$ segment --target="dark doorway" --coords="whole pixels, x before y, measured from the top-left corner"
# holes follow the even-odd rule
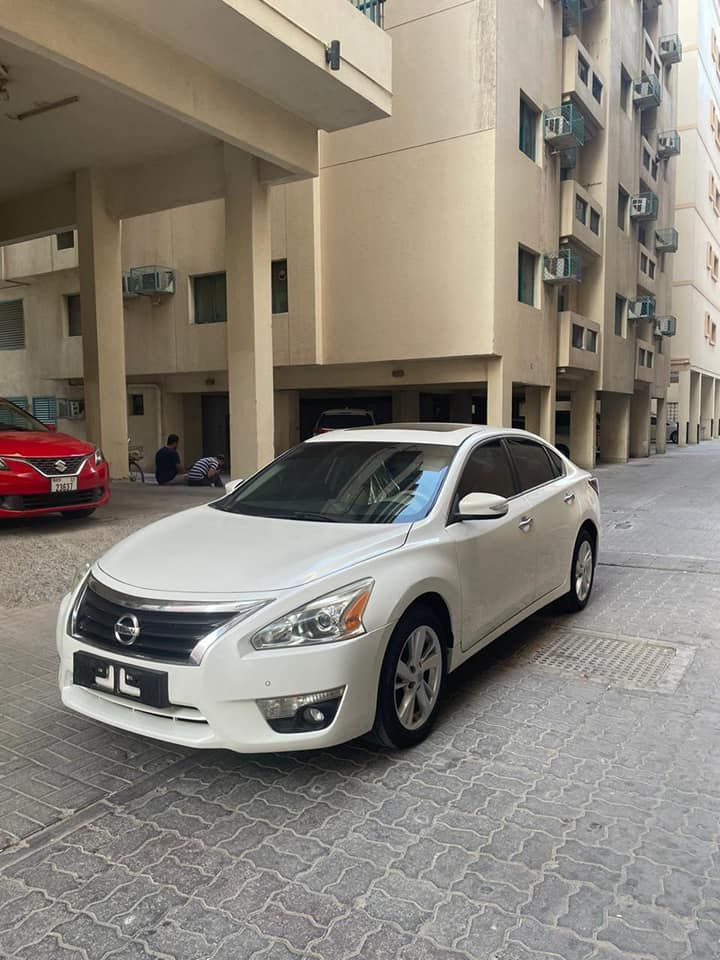
[[[229,403],[227,394],[202,394],[202,450],[203,456],[213,456],[223,453],[226,458],[226,472],[230,469]]]

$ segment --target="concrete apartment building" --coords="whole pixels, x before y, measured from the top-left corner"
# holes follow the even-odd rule
[[[718,437],[720,433],[720,348],[717,341],[720,316],[720,4],[715,0],[682,0],[680,7],[680,27],[684,50],[683,61],[679,68],[678,93],[678,125],[683,141],[683,152],[679,160],[675,219],[682,241],[675,265],[673,297],[673,312],[677,315],[678,331],[673,347],[670,396],[670,418],[678,423],[678,442],[682,445]]]
[[[266,389],[251,412],[253,367],[243,366],[254,347],[231,334],[234,305],[228,268],[238,251],[228,249],[227,202],[222,193],[156,209],[127,208],[121,229],[128,435],[151,452],[168,429],[182,434],[185,457],[230,448],[236,475],[268,458],[273,440],[277,453],[308,434],[322,409],[348,405],[372,410],[378,420],[457,420],[522,425],[565,444],[581,464],[649,455],[651,412],[664,424],[668,380],[672,260],[678,242],[674,227],[676,71],[680,51],[675,0],[364,0],[366,26],[393,43],[393,116],[360,125],[370,111],[331,125],[320,136],[319,177],[301,179],[285,166],[270,189],[267,272],[251,274],[257,296],[253,336],[266,345],[272,332],[274,402]],[[88,402],[84,334],[87,323],[74,235],[68,229],[4,249],[0,305],[22,301],[25,351],[0,352],[0,393],[27,399],[40,412],[81,416]],[[364,54],[380,89],[391,86],[382,71],[384,48]],[[82,433],[91,422],[62,420],[62,428]],[[183,171],[189,181],[203,168],[188,162]],[[664,450],[665,432],[659,430],[656,449]],[[377,95],[374,110],[390,108]],[[384,12],[384,34],[375,22]]]

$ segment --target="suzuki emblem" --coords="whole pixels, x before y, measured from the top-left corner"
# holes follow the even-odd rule
[[[67,464],[62,460],[57,460],[54,465],[58,472],[63,473],[67,470]]]
[[[141,632],[141,628],[137,617],[133,613],[120,617],[117,621],[114,628],[114,635],[117,641],[122,644],[128,646],[132,645],[137,639]]]

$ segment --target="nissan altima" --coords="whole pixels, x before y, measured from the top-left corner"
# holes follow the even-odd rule
[[[368,733],[387,746],[409,748],[427,735],[437,715],[447,675],[497,637],[539,609],[559,599],[569,611],[582,609],[590,598],[597,559],[600,523],[597,481],[540,438],[524,431],[452,424],[405,424],[329,432],[299,445],[244,482],[230,483],[223,498],[151,524],[112,548],[81,574],[60,608],[57,632],[62,700],[68,708],[116,727],[181,745],[255,752],[327,747]]]

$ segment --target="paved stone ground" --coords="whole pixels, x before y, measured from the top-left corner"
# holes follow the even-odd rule
[[[150,957],[190,960],[397,958],[401,960],[715,960],[720,957],[720,578],[719,444],[602,470],[605,550],[593,602],[580,617],[537,617],[473,660],[452,679],[439,725],[428,743],[401,756],[375,751],[360,743],[322,753],[247,758],[224,753],[191,753],[105,729],[62,710],[54,686],[53,603],[48,600],[57,549],[92,554],[139,522],[186,503],[187,491],[171,503],[150,493],[139,513],[119,487],[114,520],[55,537],[52,528],[3,532],[1,549],[0,826],[0,956],[44,960],[139,960]],[[569,625],[585,633],[664,640],[688,652],[689,667],[674,693],[626,689],[581,673],[536,665],[525,654],[553,642]]]

